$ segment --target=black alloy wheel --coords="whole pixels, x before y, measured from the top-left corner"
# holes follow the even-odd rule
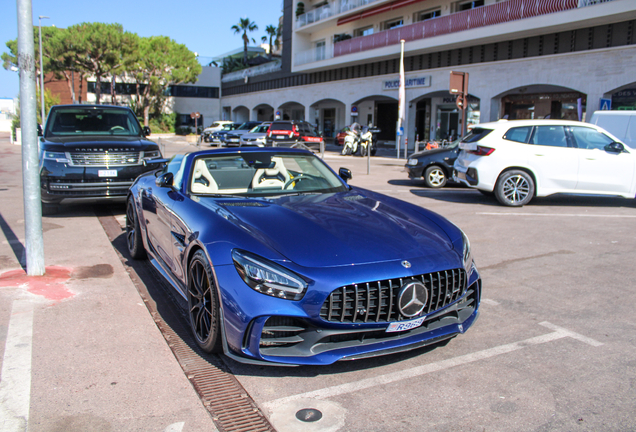
[[[188,312],[191,328],[197,343],[202,350],[208,353],[217,353],[221,351],[220,317],[218,296],[211,269],[207,259],[203,251],[199,250],[194,255],[189,265],[188,274]]]
[[[527,172],[519,170],[511,170],[502,174],[497,181],[494,192],[497,199],[500,203],[506,206],[518,207],[528,204],[533,198],[535,191],[534,182],[532,178]]]
[[[140,259],[145,258],[146,254],[143,244],[143,240],[141,236],[141,231],[139,225],[139,221],[133,198],[129,197],[127,201],[126,214],[126,236],[128,251],[133,259]]]
[[[447,182],[447,178],[446,174],[442,168],[437,165],[433,165],[428,167],[425,171],[424,178],[426,186],[430,188],[441,188],[445,186]]]

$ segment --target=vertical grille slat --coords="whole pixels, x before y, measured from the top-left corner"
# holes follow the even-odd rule
[[[391,322],[410,319],[401,315],[398,306],[397,297],[402,286],[412,280],[421,282],[426,288],[428,292],[428,301],[422,313],[427,315],[437,311],[455,302],[465,293],[467,281],[466,272],[462,269],[452,269],[409,277],[362,282],[340,287],[334,290],[327,298],[321,308],[320,317],[326,321],[346,323]]]

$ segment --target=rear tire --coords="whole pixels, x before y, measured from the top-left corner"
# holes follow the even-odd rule
[[[528,204],[533,198],[535,191],[535,187],[533,179],[527,172],[519,170],[511,170],[502,174],[497,181],[494,192],[498,201],[505,206],[518,207]]]
[[[146,257],[146,252],[144,248],[136,208],[132,197],[129,197],[127,201],[126,216],[126,233],[127,247],[130,254],[133,259],[142,259]]]
[[[436,165],[432,165],[425,170],[424,178],[426,186],[430,188],[441,188],[445,186],[447,182],[447,177],[443,169]]]
[[[193,256],[188,267],[188,289],[187,293],[188,303],[188,314],[192,331],[196,342],[202,350],[208,353],[217,353],[222,351],[222,341],[220,329],[220,313],[218,295],[211,268],[203,251],[199,250]]]

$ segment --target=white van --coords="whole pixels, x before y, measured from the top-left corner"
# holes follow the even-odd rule
[[[590,123],[601,127],[619,139],[625,144],[632,148],[636,148],[636,111],[610,111],[606,110],[604,111],[595,111],[590,119]]]

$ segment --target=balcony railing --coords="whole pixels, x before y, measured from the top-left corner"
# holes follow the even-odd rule
[[[349,11],[353,9],[370,4],[381,0],[338,0],[327,3],[329,4],[312,10],[300,15],[296,18],[296,29],[331,17],[332,16]]]
[[[403,38],[406,42],[420,39],[448,34],[537,16],[573,9],[591,4],[591,0],[510,0],[430,19],[405,26],[369,35],[346,40],[334,44],[334,57],[399,44]]]
[[[237,71],[226,74],[223,75],[221,81],[226,82],[241,80],[254,76],[261,75],[278,71],[282,70],[282,64],[281,60],[276,60],[260,65]]]

